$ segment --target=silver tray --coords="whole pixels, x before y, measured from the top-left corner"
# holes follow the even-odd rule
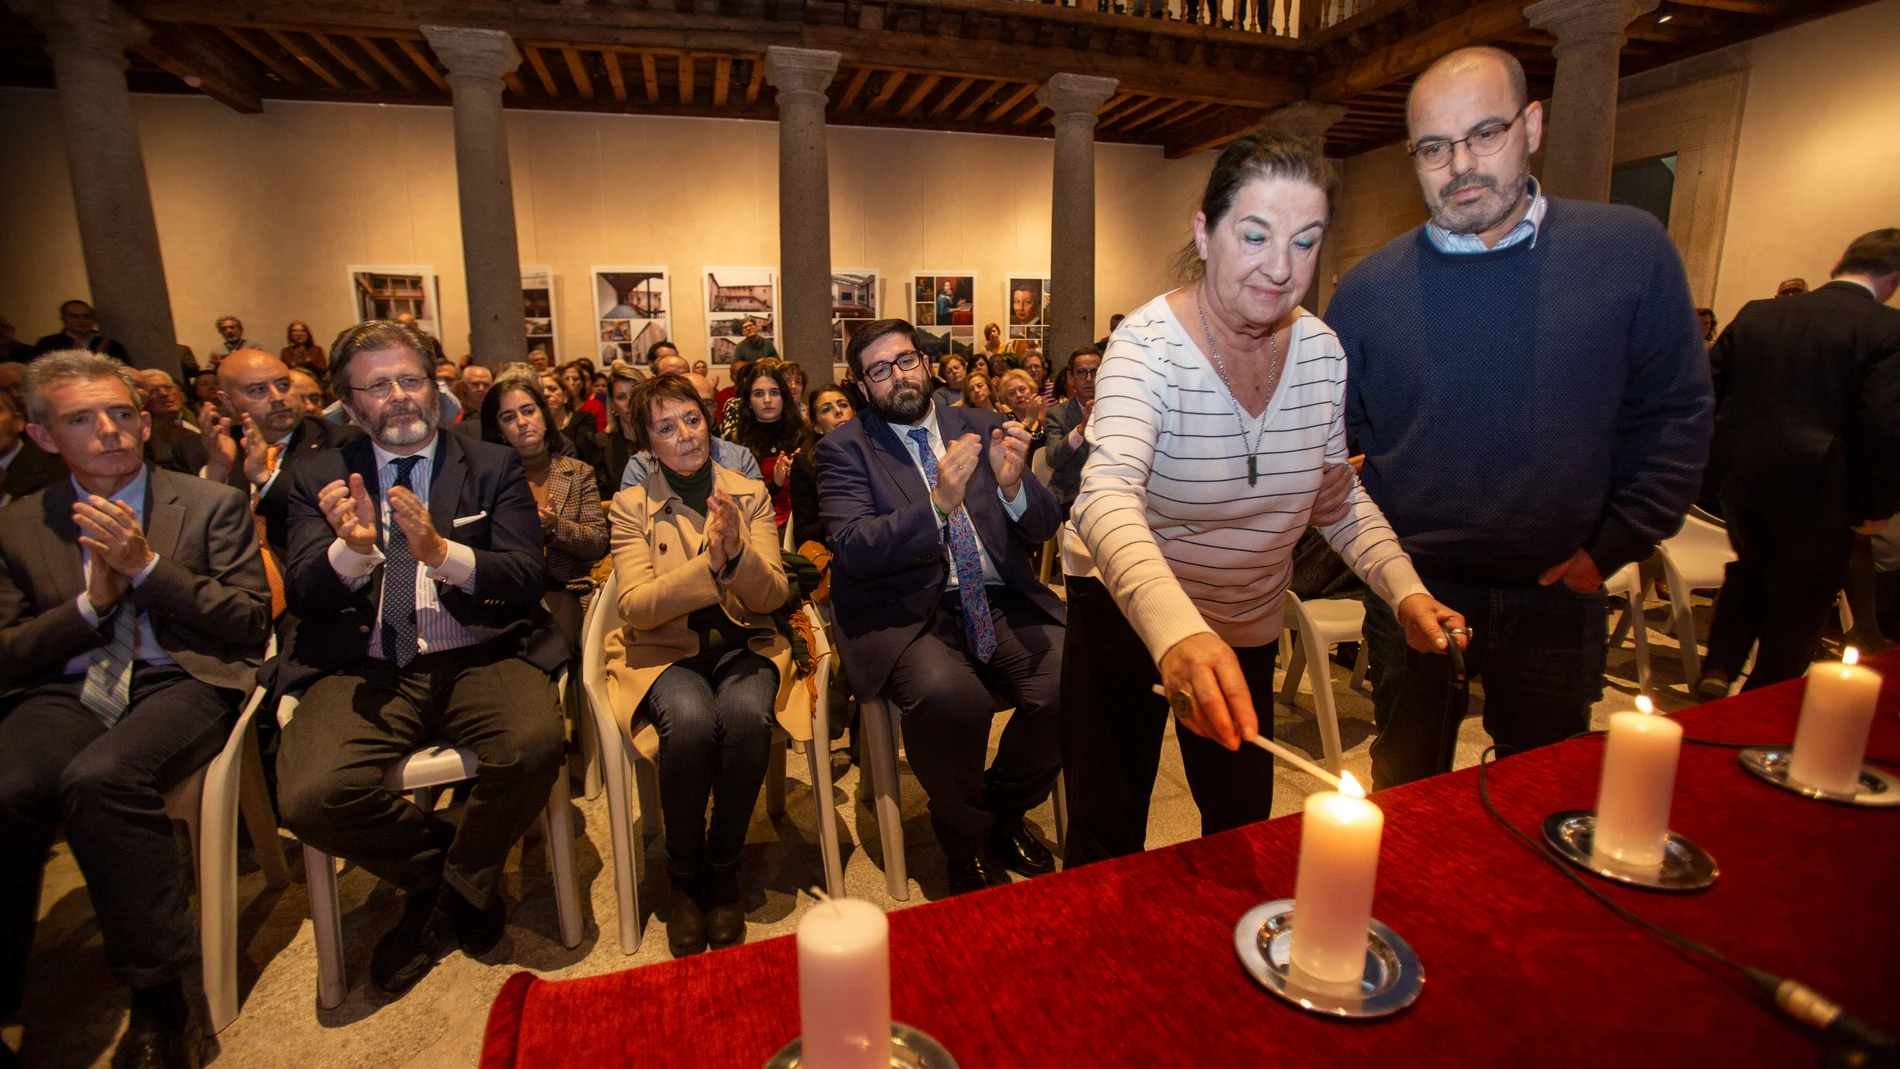
[[[959,1069],[956,1061],[938,1041],[920,1030],[894,1020],[891,1025],[891,1069]],[[779,1051],[765,1064],[764,1069],[796,1069],[802,1065],[802,1037],[794,1039]]]
[[[1710,887],[1719,875],[1719,869],[1713,857],[1695,843],[1672,831],[1668,832],[1661,869],[1655,872],[1629,870],[1595,858],[1592,849],[1596,811],[1572,810],[1550,814],[1542,824],[1545,840],[1567,861],[1600,877],[1647,889],[1675,892],[1693,892]]]
[[[1791,750],[1779,748],[1750,748],[1739,751],[1738,759],[1742,767],[1758,778],[1789,791],[1808,797],[1849,805],[1865,807],[1887,807],[1900,806],[1900,780],[1883,770],[1870,766],[1863,766],[1855,793],[1850,794],[1813,787],[1790,780],[1787,774],[1792,754]]]
[[[1256,906],[1242,917],[1235,929],[1235,949],[1244,967],[1253,978],[1274,995],[1315,1014],[1354,1019],[1374,1018],[1392,1014],[1410,1005],[1420,996],[1424,982],[1423,968],[1414,950],[1390,928],[1376,919],[1370,920],[1364,977],[1357,985],[1321,983],[1294,971],[1290,962],[1294,899],[1280,899]]]

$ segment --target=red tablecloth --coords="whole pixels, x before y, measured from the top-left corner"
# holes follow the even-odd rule
[[[1145,854],[891,913],[893,1015],[939,1038],[966,1069],[1021,1066],[1816,1065],[1813,1037],[1762,1009],[1733,975],[1682,957],[1611,915],[1497,827],[1479,805],[1475,768],[1377,794],[1387,820],[1374,913],[1410,941],[1424,962],[1426,989],[1412,1008],[1380,1022],[1344,1023],[1303,1014],[1258,988],[1238,964],[1231,942],[1236,919],[1259,901],[1292,896],[1301,822],[1295,815]],[[1671,826],[1715,855],[1722,875],[1710,891],[1677,897],[1604,884],[1616,900],[1746,962],[1808,983],[1891,1035],[1900,1030],[1900,809],[1856,809],[1807,800],[1752,779],[1730,749],[1684,745]],[[799,1031],[795,943],[788,937],[618,973],[561,983],[514,975],[491,1010],[482,1069],[614,1066],[757,1067]],[[1493,764],[1492,797],[1507,818],[1532,834],[1551,811],[1593,807],[1602,741],[1588,738]],[[1767,744],[1791,741],[1802,690],[1797,682],[1680,713],[1690,735]],[[1869,754],[1900,756],[1900,655],[1875,660],[1887,677]]]

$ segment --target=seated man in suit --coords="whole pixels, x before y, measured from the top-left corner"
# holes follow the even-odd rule
[[[308,686],[284,731],[277,764],[282,823],[308,844],[359,864],[405,892],[404,917],[380,940],[371,962],[372,980],[386,994],[404,993],[458,944],[473,957],[488,952],[501,937],[506,914],[498,883],[511,846],[539,816],[564,758],[564,732],[551,679],[567,652],[540,600],[549,582],[536,501],[514,449],[444,432],[429,340],[412,326],[372,319],[342,332],[329,355],[333,389],[364,434],[341,448],[308,453],[290,468],[288,593],[303,618],[278,684],[288,693]],[[382,786],[385,771],[410,753],[437,739],[474,750],[480,763],[457,826]]]
[[[1101,362],[1101,353],[1089,345],[1076,350],[1069,359],[1065,372],[1069,387],[1067,399],[1050,409],[1045,424],[1045,457],[1051,468],[1050,487],[1061,503],[1064,517],[1068,515],[1079,492],[1081,473],[1091,450],[1084,436],[1094,404],[1096,374]]]
[[[60,458],[41,449],[25,432],[25,416],[10,395],[0,391],[0,508],[67,477],[67,467]]]
[[[269,633],[269,594],[244,496],[227,487],[145,466],[142,447],[150,422],[137,403],[138,378],[116,359],[82,350],[41,355],[26,378],[31,436],[69,465],[72,475],[0,511],[0,990],[0,1017],[18,1010],[36,917],[42,868],[60,824],[83,874],[113,971],[132,988],[130,1025],[113,1060],[114,1066],[200,1066],[203,1029],[188,1011],[182,980],[199,958],[199,939],[162,794],[215,756],[224,746],[242,696],[251,686]]]
[[[979,409],[936,407],[930,395],[928,361],[909,322],[893,319],[868,322],[855,332],[846,355],[854,377],[864,385],[869,410],[820,438],[816,453],[821,510],[834,553],[830,579],[847,675],[861,696],[882,695],[899,712],[911,767],[928,794],[932,823],[949,860],[951,890],[957,894],[1006,880],[996,865],[1030,876],[1053,871],[1052,855],[1025,829],[1023,815],[1047,798],[1059,771],[1059,682],[1065,615],[1061,601],[1035,578],[1028,551],[1053,536],[1061,520],[1056,498],[1027,471],[1029,436],[1019,423]],[[1009,695],[1015,708],[990,769],[984,769],[993,710],[992,689]]]

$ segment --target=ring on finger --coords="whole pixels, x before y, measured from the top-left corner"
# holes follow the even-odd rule
[[[1179,720],[1189,721],[1194,718],[1196,711],[1195,699],[1192,693],[1185,689],[1176,689],[1169,699],[1170,709]]]

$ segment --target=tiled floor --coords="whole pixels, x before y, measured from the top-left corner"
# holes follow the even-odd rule
[[[282,892],[267,891],[246,847],[241,855],[240,928],[243,1005],[240,1018],[218,1037],[218,1064],[231,1067],[321,1066],[330,1069],[430,1069],[476,1065],[488,1004],[507,976],[524,967],[555,979],[597,974],[666,960],[665,925],[650,912],[664,906],[664,851],[659,839],[646,842],[647,875],[641,904],[650,916],[638,954],[619,953],[605,794],[593,801],[577,800],[577,861],[587,913],[583,942],[571,951],[560,946],[544,852],[538,841],[525,844],[508,866],[505,894],[514,905],[507,938],[484,960],[450,956],[405,997],[390,1002],[371,990],[366,972],[370,948],[399,912],[396,895],[356,867],[339,877],[350,991],[336,1011],[320,1011],[315,998],[316,964],[300,867],[301,852],[286,838],[296,882]],[[62,844],[47,870],[25,1012],[0,1031],[30,1066],[60,1069],[106,1065],[125,1016],[124,995],[106,971],[97,924],[74,860]],[[812,899],[804,889],[823,883],[812,796],[803,760],[793,759],[786,819],[774,822],[757,808],[742,866],[753,940],[789,933]],[[902,802],[912,892],[906,904],[887,895],[874,816],[854,802],[858,774],[841,749],[832,756],[848,891],[890,909],[943,896],[945,867],[925,813],[923,793],[906,769]],[[1166,744],[1150,817],[1149,846],[1162,846],[1198,835],[1198,818],[1184,780],[1173,738]],[[1347,670],[1334,667],[1334,682],[1347,768],[1369,780],[1370,700],[1347,689]],[[1650,613],[1655,692],[1665,709],[1686,705],[1677,645],[1667,636],[1666,605]],[[1276,735],[1318,758],[1320,748],[1309,689],[1303,685],[1296,706],[1277,706]],[[1613,651],[1598,720],[1630,705],[1636,689],[1633,655],[1626,645]],[[1276,814],[1296,811],[1315,782],[1283,766],[1276,776]],[[1458,767],[1472,764],[1489,741],[1480,726],[1481,686],[1461,736]],[[1030,818],[1053,842],[1053,814],[1047,803]],[[1697,620],[1705,630],[1710,606],[1698,600]]]

